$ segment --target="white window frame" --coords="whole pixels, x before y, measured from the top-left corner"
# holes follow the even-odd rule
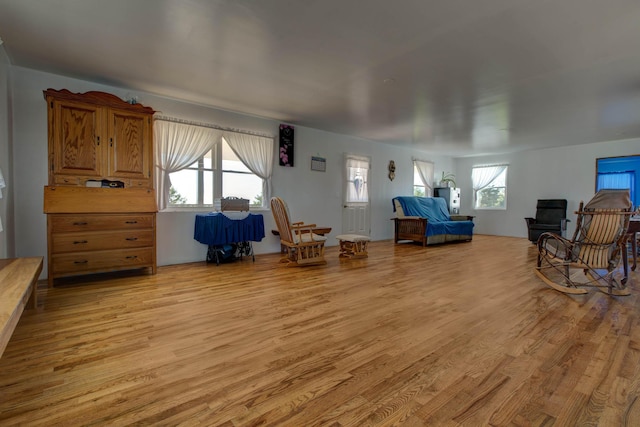
[[[168,203],[168,208],[178,210],[190,210],[202,208],[210,209],[215,207],[215,201],[222,198],[223,186],[223,173],[231,173],[251,175],[259,178],[255,173],[243,171],[229,170],[222,168],[223,156],[222,152],[224,144],[228,144],[223,137],[212,146],[211,150],[206,153],[195,162],[193,164],[199,163],[197,167],[188,167],[181,170],[194,170],[198,171],[198,175],[197,179],[198,185],[198,199],[199,203],[191,204],[176,204]],[[214,203],[203,203],[204,195],[204,172],[212,172],[212,181],[211,186],[213,193],[213,198]],[[250,206],[250,210],[262,210],[267,209],[265,197],[263,188],[261,189],[262,201],[262,205],[252,205],[253,199],[249,200]],[[204,168],[204,158],[211,152],[212,162],[211,168]],[[265,180],[261,178],[262,182]]]
[[[211,172],[212,180],[212,187],[214,190],[214,196],[216,192],[215,187],[215,183],[221,180],[216,179],[215,160],[218,156],[215,147],[221,145],[217,143],[213,147],[202,156],[195,161],[192,165],[197,164],[195,167],[189,166],[173,173],[178,173],[182,171],[191,170],[197,171],[198,176],[197,177],[198,188],[197,195],[198,203],[192,204],[174,204],[168,199],[167,208],[175,209],[209,207],[213,207],[213,203],[209,204],[204,204],[204,172]],[[208,168],[204,167],[204,160],[207,154],[212,153],[212,168]]]
[[[472,180],[474,204],[474,210],[507,210],[508,192],[508,185],[507,181],[508,177],[508,165],[504,164],[498,165],[490,165],[474,166],[472,169]],[[489,188],[498,188],[504,190],[504,202],[502,206],[497,206],[483,207],[478,205],[479,201],[478,193]],[[486,182],[476,182],[474,179],[474,175],[473,170],[486,169],[489,173],[493,168],[497,174],[494,173],[484,177]],[[503,175],[504,173],[504,185],[491,185]]]
[[[416,187],[421,187],[424,191],[424,197],[433,197],[433,185],[434,163],[429,161],[421,160],[413,158],[413,170],[414,176],[413,185],[412,190],[413,188],[412,194],[415,195]],[[422,177],[422,174],[420,170],[420,166],[427,169],[427,175],[429,176]],[[420,183],[416,183],[416,174],[418,174],[420,178]]]

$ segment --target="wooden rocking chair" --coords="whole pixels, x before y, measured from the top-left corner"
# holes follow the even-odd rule
[[[314,234],[312,230],[317,224],[305,224],[302,222],[291,223],[287,206],[283,200],[277,197],[273,197],[270,201],[272,213],[274,217],[280,236],[281,245],[287,251],[280,261],[293,265],[304,265],[327,264],[324,255],[324,245],[327,237]]]
[[[622,296],[631,294],[626,287],[626,278],[621,281],[614,277],[614,272],[618,266],[623,255],[627,237],[627,230],[631,213],[631,204],[628,190],[601,190],[585,206],[581,201],[577,216],[576,229],[573,238],[569,240],[550,232],[543,233],[537,241],[538,253],[536,273],[546,284],[559,291],[570,294],[587,294],[585,287],[593,287],[608,294]]]

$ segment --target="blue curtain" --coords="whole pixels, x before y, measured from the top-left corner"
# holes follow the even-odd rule
[[[629,189],[631,200],[635,200],[635,171],[629,171],[627,172],[598,173],[597,180],[597,190],[604,189]]]

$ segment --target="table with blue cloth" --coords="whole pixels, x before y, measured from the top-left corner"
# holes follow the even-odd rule
[[[203,244],[208,244],[207,261],[219,263],[223,261],[234,259],[246,255],[255,259],[251,241],[261,241],[265,236],[263,215],[259,214],[233,212],[225,213],[212,212],[207,214],[196,214],[195,222],[194,239]]]

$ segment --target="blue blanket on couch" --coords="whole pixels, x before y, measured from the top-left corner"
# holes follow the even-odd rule
[[[434,197],[400,196],[394,198],[401,206],[405,216],[416,216],[428,219],[426,235],[427,237],[435,235],[447,234],[452,235],[472,235],[474,224],[472,221],[452,221],[444,198]],[[395,203],[393,207],[395,213]]]

